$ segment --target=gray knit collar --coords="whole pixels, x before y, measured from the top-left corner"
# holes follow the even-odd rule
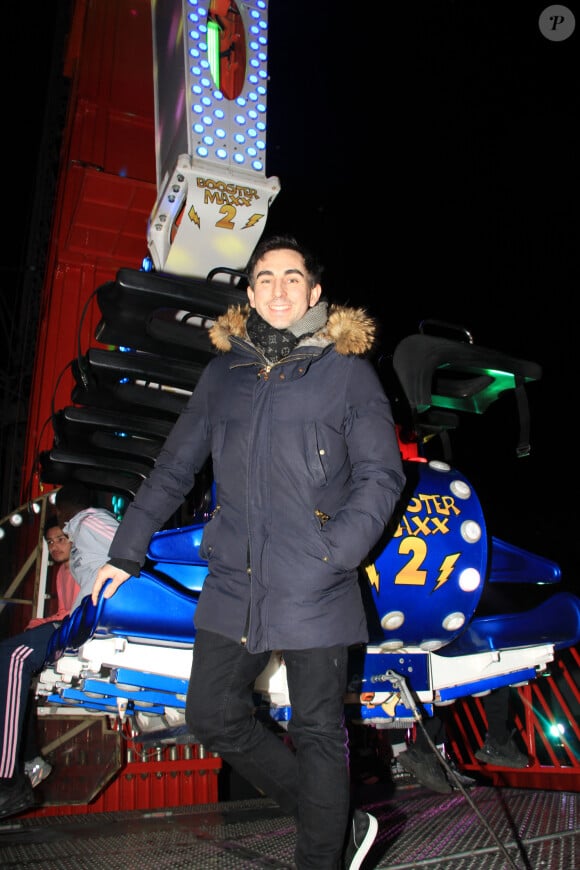
[[[305,335],[310,335],[323,328],[326,324],[328,317],[328,305],[326,301],[319,301],[315,306],[311,307],[301,319],[291,326],[287,330],[297,337],[301,337]]]

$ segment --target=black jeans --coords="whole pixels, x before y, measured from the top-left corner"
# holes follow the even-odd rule
[[[348,743],[344,720],[344,695],[346,691],[348,648],[343,646],[302,650],[284,650],[283,657],[286,665],[292,715],[288,728],[295,751],[270,729],[254,717],[253,684],[270,659],[270,653],[250,654],[242,645],[215,633],[197,630],[186,707],[186,720],[191,731],[206,748],[216,753],[255,787],[276,801],[284,811],[295,816],[297,823],[297,841],[295,859],[298,870],[337,870],[340,866],[349,813],[349,776]]]

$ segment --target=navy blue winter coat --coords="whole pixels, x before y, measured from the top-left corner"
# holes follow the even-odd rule
[[[143,564],[150,538],[182,503],[210,452],[216,486],[217,507],[203,534],[201,553],[209,564],[195,617],[195,625],[245,643],[249,652],[348,645],[369,640],[357,575],[358,566],[381,536],[397,504],[405,480],[389,402],[371,363],[363,357],[374,341],[375,323],[363,310],[333,306],[324,329],[301,342],[284,360],[270,366],[248,339],[245,327],[249,308],[232,307],[209,330],[219,354],[210,361],[159,454],[151,476],[143,482],[114,539],[109,556],[114,565]]]

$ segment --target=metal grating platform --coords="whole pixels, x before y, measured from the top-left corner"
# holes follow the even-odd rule
[[[0,821],[0,866],[5,870],[100,870],[257,870],[263,868],[291,870],[294,841],[293,819],[282,814],[270,800],[253,799],[156,811],[7,819]],[[361,806],[378,816],[380,833],[361,870],[522,870],[580,870],[580,794],[568,792],[546,792],[478,786],[463,794],[457,790],[449,795],[434,794],[418,786],[405,787],[382,799],[370,796]]]

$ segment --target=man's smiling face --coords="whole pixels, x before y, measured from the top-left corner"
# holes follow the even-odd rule
[[[264,320],[276,329],[286,329],[301,319],[311,307],[317,303],[321,294],[321,284],[310,286],[310,278],[306,271],[302,255],[292,249],[278,249],[267,252],[258,262],[252,280],[252,284],[247,291],[250,304]]]

